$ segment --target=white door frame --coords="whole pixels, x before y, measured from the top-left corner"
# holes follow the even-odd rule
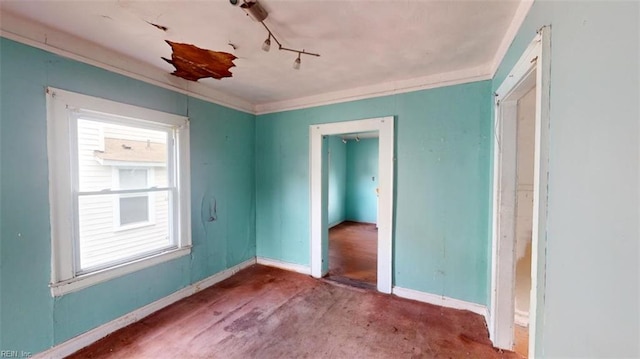
[[[534,160],[531,293],[529,315],[529,358],[535,358],[536,329],[544,319],[544,302],[546,250],[548,163],[549,117],[550,39],[550,27],[542,28],[496,92],[495,105],[495,115],[493,199],[492,256],[491,302],[489,328],[491,339],[496,347],[511,350],[514,344],[515,266],[515,220],[517,132],[517,101],[532,88],[536,86],[535,145]]]
[[[328,189],[326,178],[322,172],[327,169],[326,163],[323,159],[323,138],[327,136],[350,133],[378,131],[379,137],[379,171],[378,175],[379,193],[379,207],[377,269],[377,290],[384,293],[391,293],[392,287],[392,246],[393,222],[394,141],[394,116],[323,124],[310,125],[309,129],[310,147],[310,223],[311,275],[320,279],[328,270],[328,253],[327,214],[322,205],[327,203]]]

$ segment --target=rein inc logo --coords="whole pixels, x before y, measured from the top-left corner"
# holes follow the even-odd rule
[[[0,358],[30,358],[33,354],[30,352],[19,350],[0,350]]]

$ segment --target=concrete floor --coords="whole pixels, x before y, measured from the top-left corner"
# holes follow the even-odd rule
[[[226,280],[180,301],[138,322],[120,330],[73,355],[72,358],[521,358],[513,352],[501,352],[491,346],[483,317],[472,312],[449,309],[348,286],[270,267],[254,265]]]

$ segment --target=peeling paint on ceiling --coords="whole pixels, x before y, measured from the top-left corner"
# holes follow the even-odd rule
[[[167,62],[173,65],[176,69],[172,74],[187,80],[193,81],[197,81],[202,78],[210,77],[216,79],[220,79],[233,76],[229,69],[235,66],[233,62],[237,57],[230,53],[214,51],[200,48],[192,44],[178,43],[165,40],[172,47],[172,56],[171,60],[162,57]]]

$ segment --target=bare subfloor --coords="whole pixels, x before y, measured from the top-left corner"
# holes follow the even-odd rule
[[[372,289],[375,288],[377,281],[377,238],[378,234],[375,224],[351,222],[343,222],[329,230],[329,279],[335,280],[347,284],[359,285],[351,281],[367,283]]]
[[[519,358],[514,352],[498,352],[491,346],[483,318],[471,312],[444,308],[314,279],[308,276],[268,267],[255,265],[218,284],[182,300],[107,337],[75,354],[72,358],[416,358]]]

